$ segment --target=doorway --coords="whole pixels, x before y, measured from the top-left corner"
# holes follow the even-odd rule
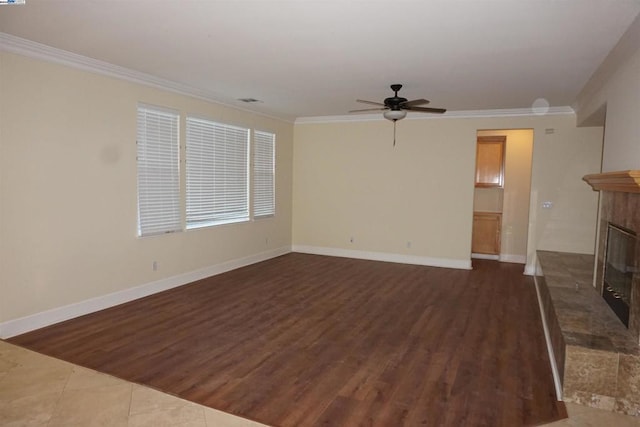
[[[478,130],[476,145],[476,175],[474,194],[474,212],[472,244],[472,258],[494,259],[505,262],[526,264],[529,207],[533,142],[533,129],[503,129],[499,130]]]

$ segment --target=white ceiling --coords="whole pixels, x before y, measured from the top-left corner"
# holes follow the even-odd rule
[[[350,110],[367,106],[355,103],[355,98],[379,101],[391,94],[389,83],[405,84],[400,94],[410,99],[428,98],[433,106],[447,108],[451,111],[528,108],[539,98],[546,99],[551,106],[571,106],[579,92],[640,11],[640,0],[422,0],[418,1],[294,0],[229,1],[209,0],[26,0],[26,5],[0,6],[0,31],[9,34],[193,87],[221,102],[289,120],[296,118],[345,114]],[[261,103],[245,104],[236,100],[247,97],[259,99]]]

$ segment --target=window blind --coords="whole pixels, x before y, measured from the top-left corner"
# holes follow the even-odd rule
[[[186,225],[187,229],[249,220],[249,185],[248,170],[249,148],[249,129],[221,124],[202,119],[186,117]]]
[[[145,236],[181,230],[180,187],[179,154],[179,114],[170,111],[139,105],[137,115],[137,160],[138,182],[138,236]]]
[[[253,212],[254,218],[258,218],[272,216],[275,214],[275,134],[266,132],[254,131],[253,172]]]

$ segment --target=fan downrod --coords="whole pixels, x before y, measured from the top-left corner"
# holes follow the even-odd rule
[[[394,96],[384,99],[384,105],[390,109],[394,111],[398,111],[402,109],[402,104],[408,100],[406,98],[398,96],[398,91],[402,88],[402,84],[393,84],[389,86],[394,92]]]

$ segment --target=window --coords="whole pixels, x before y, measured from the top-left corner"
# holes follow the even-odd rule
[[[249,129],[221,124],[197,118],[187,117],[186,122],[186,225],[187,229],[227,223],[245,221],[249,219],[249,182],[248,171],[249,149]]]
[[[254,161],[253,170],[253,213],[255,218],[273,216],[275,212],[275,181],[274,177],[275,167],[275,135],[271,133],[256,131],[254,134],[254,148],[253,157]]]
[[[145,236],[181,230],[180,187],[179,154],[179,115],[172,111],[139,105],[137,116],[137,159],[138,181],[138,236]]]

